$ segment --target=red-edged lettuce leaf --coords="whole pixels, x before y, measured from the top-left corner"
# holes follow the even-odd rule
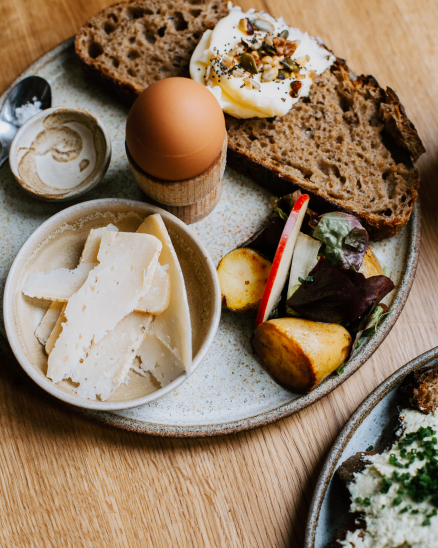
[[[325,245],[322,253],[332,266],[339,268],[359,270],[369,244],[369,236],[366,230],[361,224],[357,218],[352,215],[340,212],[332,212],[322,215],[319,219],[313,233],[313,237],[322,241]]]
[[[366,278],[360,273],[350,270],[343,270],[335,268],[322,256],[309,275],[307,279],[287,301],[287,306],[305,318],[315,321],[330,323],[338,323],[346,321],[355,321],[367,311],[374,303],[378,302],[394,288],[393,282],[385,276],[377,276]]]
[[[285,223],[280,217],[275,217],[266,225],[242,244],[238,247],[247,248],[251,248],[267,257],[269,260],[273,261],[281,236],[284,229]]]

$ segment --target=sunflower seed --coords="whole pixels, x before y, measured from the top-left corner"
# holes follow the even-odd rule
[[[262,31],[272,33],[275,31],[275,27],[271,22],[260,19],[256,19],[252,21],[252,23],[255,28]]]
[[[261,77],[261,82],[269,82],[277,78],[279,72],[277,68],[272,68],[267,71],[263,72],[262,76]]]

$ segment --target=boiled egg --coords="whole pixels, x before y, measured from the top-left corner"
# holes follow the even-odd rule
[[[131,157],[140,168],[153,177],[169,181],[179,181],[189,179],[200,175],[212,165],[220,154],[226,135],[224,115],[216,99],[203,85],[188,78],[173,77],[159,81],[151,85],[137,98],[128,115],[126,127],[126,144]]]

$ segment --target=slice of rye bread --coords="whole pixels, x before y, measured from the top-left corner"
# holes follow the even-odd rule
[[[410,373],[403,381],[399,389],[400,406],[413,409],[425,414],[433,413],[438,407],[438,365],[426,367]],[[367,457],[376,454],[381,454],[391,448],[395,441],[400,438],[403,433],[403,422],[399,416],[394,416],[382,433],[378,447],[372,451],[356,453],[346,460],[336,471],[336,479],[344,491],[344,496],[352,502],[348,486],[355,481],[354,475],[363,471],[367,463]],[[347,533],[360,529],[365,529],[366,525],[361,513],[351,513],[345,526],[325,548],[336,548],[341,546],[340,541],[345,540]]]
[[[250,177],[275,194],[280,195],[299,189],[311,196],[311,207],[320,213],[337,210],[357,215],[373,240],[380,240],[394,235],[408,222],[418,194],[419,174],[413,164],[425,150],[413,124],[409,121],[395,93],[389,87],[385,92],[372,76],[361,76],[354,80],[344,60],[337,59],[334,64],[319,77],[311,88],[309,98],[302,98],[285,116],[272,119],[258,119],[240,120],[227,116],[228,142],[228,165]]]
[[[339,59],[316,80],[307,98],[302,98],[286,116],[269,119],[238,120],[227,115],[228,143],[228,165],[253,179],[277,196],[299,189],[311,195],[312,208],[319,212],[339,210],[357,215],[374,240],[380,240],[394,235],[407,223],[418,195],[419,174],[412,163],[425,151],[415,128],[408,118],[395,93],[389,87],[385,92],[372,76],[353,77],[344,61]],[[95,75],[107,82],[130,102],[151,83],[170,76],[187,76],[190,57],[203,32],[228,13],[225,1],[151,0],[116,4],[105,9],[88,20],[76,36],[75,46],[77,55]]]
[[[154,0],[142,1],[134,0],[126,3],[122,2],[110,6],[88,19],[76,35],[75,50],[79,58],[92,73],[102,82],[110,85],[120,97],[130,103],[149,85],[164,78],[178,76],[189,77],[189,64],[191,56],[200,38],[205,31],[214,27],[219,20],[228,14],[227,2],[223,0]]]

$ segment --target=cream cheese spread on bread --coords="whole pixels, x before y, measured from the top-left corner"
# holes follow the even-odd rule
[[[350,511],[363,513],[367,528],[347,533],[345,541],[338,541],[341,545],[348,548],[393,548],[397,547],[410,548],[438,548],[438,493],[436,486],[438,479],[438,446],[437,442],[438,420],[438,410],[426,416],[415,410],[403,409],[400,414],[403,424],[404,432],[388,452],[367,457],[368,463],[363,471],[355,474],[355,481],[348,486],[353,500]]]
[[[228,16],[220,20],[214,29],[205,32],[192,56],[190,64],[190,72],[192,79],[206,86],[216,97],[224,111],[237,118],[268,117],[285,115],[301,97],[308,95],[314,78],[331,66],[335,58],[318,40],[299,30],[291,27],[281,18],[276,19],[263,12],[257,12],[253,9],[243,13],[240,7],[233,7],[230,2],[230,12]]]

